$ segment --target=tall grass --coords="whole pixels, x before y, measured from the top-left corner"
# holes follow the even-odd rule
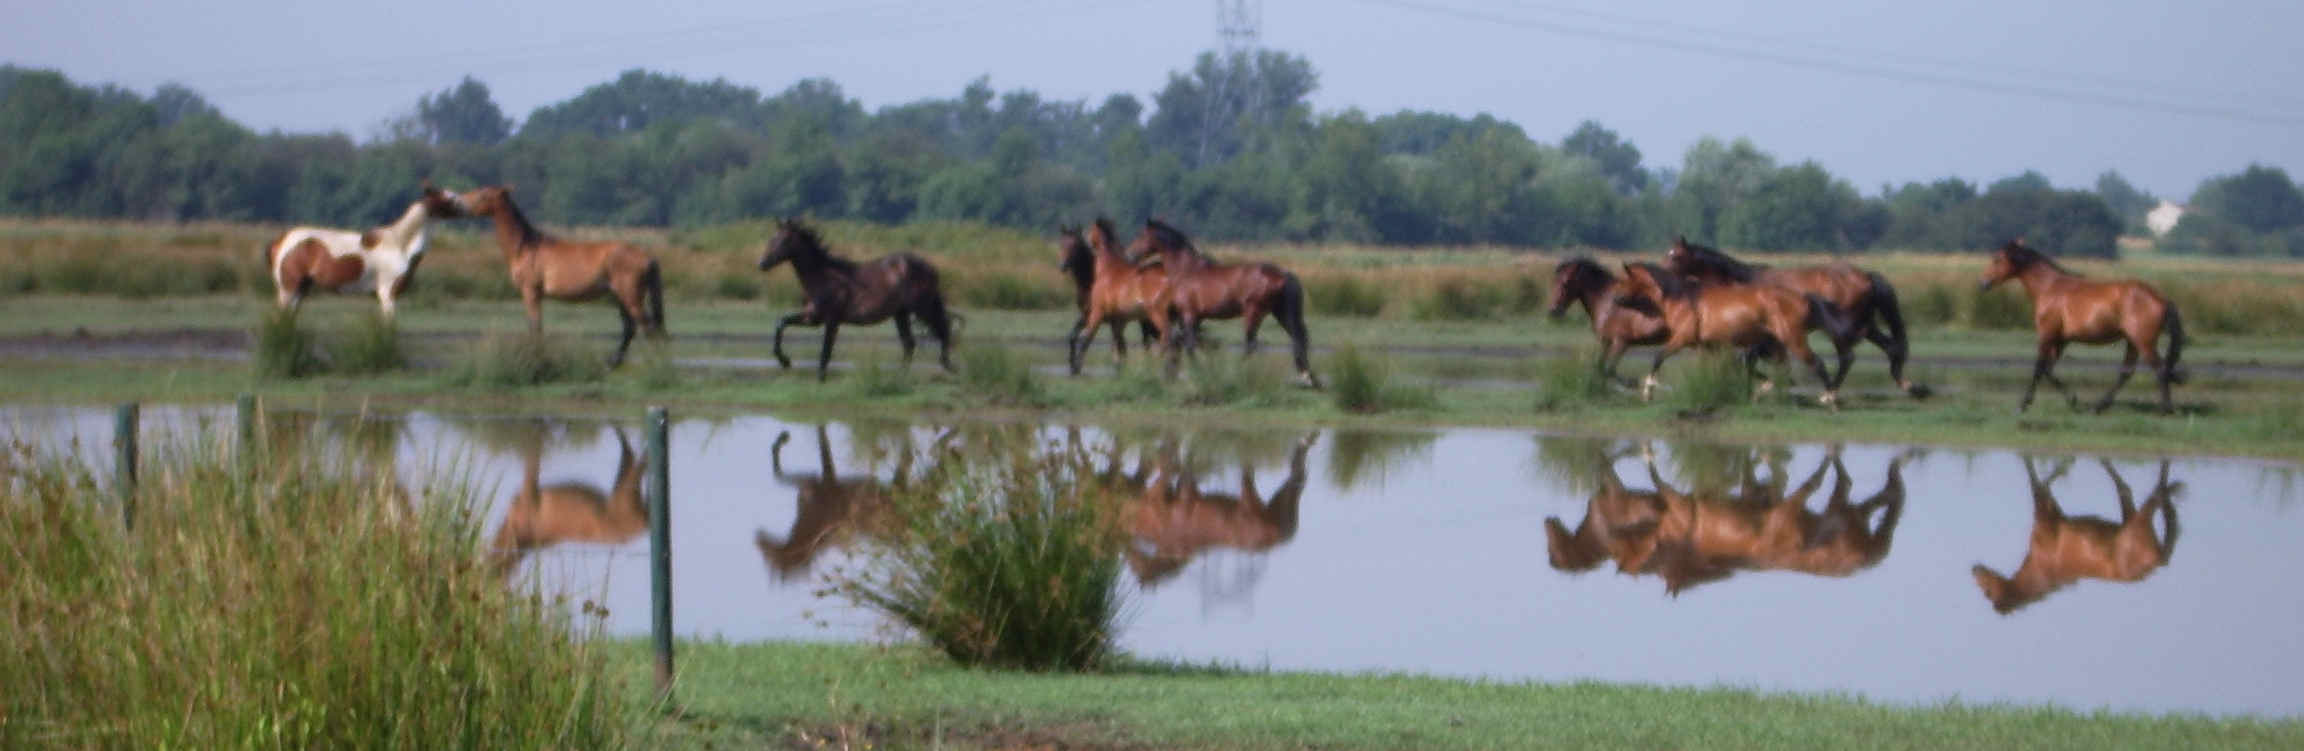
[[[1220,351],[1203,353],[1191,359],[1185,371],[1185,379],[1176,392],[1178,399],[1184,404],[1192,406],[1270,406],[1280,401],[1287,390],[1285,374],[1280,371],[1277,361],[1266,358],[1238,357]]]
[[[986,341],[962,350],[959,374],[970,394],[994,404],[1012,406],[1036,406],[1044,403],[1048,396],[1047,390],[1027,359],[1002,346]]]
[[[380,474],[304,451],[267,452],[249,475],[220,443],[173,441],[147,449],[134,532],[124,532],[104,487],[87,472],[88,457],[52,455],[13,445],[0,470],[0,656],[0,747],[525,749],[616,747],[633,718],[600,655],[582,636],[596,624],[572,622],[564,605],[514,591],[480,557],[481,522],[469,484],[429,481],[414,495]]]
[[[329,370],[348,374],[370,374],[396,370],[406,365],[406,357],[401,348],[396,325],[379,311],[371,310],[357,317],[350,328],[330,338],[325,348]]]
[[[323,372],[324,366],[313,336],[304,330],[301,323],[293,313],[278,309],[267,309],[255,330],[253,364],[257,376],[262,379],[292,379],[308,377]]]
[[[1752,400],[1756,385],[1738,352],[1723,349],[1705,351],[1684,357],[1672,380],[1673,389],[1666,394],[1666,402],[1685,410],[1703,411],[1745,405]]]
[[[1346,412],[1371,413],[1402,409],[1428,409],[1437,406],[1437,395],[1429,388],[1393,383],[1390,368],[1373,358],[1363,354],[1354,346],[1345,346],[1330,358],[1328,366],[1329,378],[1328,389],[1336,406]]]
[[[835,575],[834,590],[856,603],[881,610],[961,664],[1037,670],[1082,670],[1100,666],[1112,653],[1126,596],[1119,588],[1125,539],[1116,516],[1118,506],[1073,458],[1058,452],[1021,451],[1001,460],[944,466],[930,481],[896,498],[906,523],[894,534],[870,545],[864,568]]]
[[[483,337],[451,369],[448,379],[452,384],[486,388],[515,388],[555,383],[599,381],[608,371],[601,355],[585,351],[559,334],[495,333]]]
[[[1535,377],[1535,408],[1540,411],[1563,411],[1605,402],[1612,396],[1612,385],[1596,365],[1599,355],[1598,349],[1581,346],[1566,356],[1546,359],[1537,363]]]

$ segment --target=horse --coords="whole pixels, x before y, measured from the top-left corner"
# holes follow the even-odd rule
[[[1653,263],[1625,263],[1624,299],[1655,301],[1670,332],[1641,385],[1643,401],[1651,398],[1657,374],[1666,358],[1681,349],[1701,345],[1728,345],[1746,349],[1746,365],[1762,383],[1754,398],[1771,391],[1773,383],[1756,368],[1759,357],[1796,358],[1810,366],[1824,388],[1818,403],[1837,408],[1839,382],[1828,375],[1822,362],[1807,345],[1806,336],[1811,329],[1824,329],[1833,341],[1844,373],[1851,356],[1847,333],[1852,327],[1827,300],[1813,293],[1804,294],[1773,285],[1712,285],[1685,278]]]
[[[2063,587],[2084,578],[2124,582],[2138,582],[2169,562],[2179,531],[2173,499],[2183,485],[2169,482],[2169,461],[2160,461],[2157,480],[2141,509],[2134,504],[2132,491],[2109,462],[2098,460],[2115,485],[2121,516],[2117,523],[2099,517],[2067,517],[2049,488],[2062,469],[2041,480],[2030,457],[2023,460],[2033,501],[2034,519],[2025,558],[2014,574],[2004,577],[1981,563],[1970,570],[1981,591],[1997,613],[2005,615],[2041,599]],[[2156,534],[2151,522],[2156,510],[2164,519],[2164,530]]]
[[[460,197],[464,211],[473,216],[490,218],[512,282],[521,296],[532,333],[541,334],[543,300],[584,301],[612,295],[623,326],[621,340],[608,362],[611,368],[623,363],[637,325],[656,339],[666,336],[661,271],[657,260],[649,252],[621,242],[576,242],[549,236],[535,227],[514,202],[512,186],[490,186],[473,190]]]
[[[1105,321],[1113,321],[1115,338],[1124,336],[1123,322],[1133,319],[1160,333],[1164,342],[1173,342],[1169,335],[1172,295],[1168,271],[1161,268],[1147,268],[1132,262],[1112,246],[1114,233],[1108,220],[1099,218],[1080,239],[1092,255],[1090,263],[1092,278],[1084,306],[1083,319],[1068,342],[1068,362],[1073,376],[1081,372],[1085,350]]]
[[[1587,257],[1577,257],[1562,262],[1554,269],[1552,291],[1553,303],[1548,312],[1551,318],[1560,319],[1571,305],[1581,303],[1592,322],[1592,330],[1604,349],[1598,360],[1598,370],[1612,381],[1629,386],[1631,381],[1617,375],[1616,366],[1628,346],[1662,344],[1670,333],[1658,311],[1641,304],[1625,304],[1620,301],[1622,284],[1604,266]]]
[[[614,429],[620,455],[611,489],[605,492],[590,484],[572,482],[545,486],[539,482],[541,444],[524,449],[522,485],[511,501],[494,543],[498,565],[508,572],[531,550],[569,542],[619,544],[636,538],[648,528],[648,510],[641,493],[644,459],[636,455],[621,429]]]
[[[1713,248],[1688,243],[1684,237],[1676,237],[1666,256],[1666,266],[1674,272],[1713,284],[1771,284],[1822,296],[1853,326],[1846,336],[1850,344],[1859,337],[1870,341],[1887,353],[1891,376],[1901,390],[1916,398],[1926,398],[1931,390],[1908,379],[1903,374],[1908,355],[1908,339],[1896,291],[1884,276],[1843,263],[1780,269],[1741,261]],[[1843,360],[1835,380],[1844,380],[1851,361]]]
[[[262,250],[276,288],[276,307],[294,314],[309,291],[374,291],[386,320],[394,316],[397,298],[408,289],[428,243],[431,220],[464,217],[456,195],[425,181],[421,185],[421,195],[391,224],[360,232],[298,225],[284,232]]]
[[[1264,316],[1270,313],[1291,337],[1293,358],[1301,384],[1320,389],[1320,382],[1308,364],[1309,333],[1304,321],[1305,305],[1303,286],[1295,275],[1272,263],[1222,264],[1200,253],[1182,232],[1158,220],[1148,220],[1128,254],[1136,259],[1156,254],[1168,276],[1171,302],[1180,317],[1177,326],[1166,330],[1171,352],[1178,351],[1178,332],[1183,334],[1182,350],[1188,352],[1197,346],[1191,337],[1200,320],[1242,317],[1244,322],[1244,353],[1253,354],[1257,347],[1256,334]]]
[[[2032,301],[2037,341],[2037,361],[2017,411],[2022,414],[2032,402],[2039,382],[2045,379],[2064,394],[2073,408],[2079,408],[2079,400],[2051,371],[2068,343],[2105,344],[2117,341],[2126,343],[2123,363],[2114,384],[2094,406],[2094,412],[2102,413],[2133,374],[2140,354],[2156,375],[2162,413],[2175,412],[2170,387],[2187,379],[2178,364],[2186,338],[2178,308],[2148,283],[2132,280],[2104,281],[2090,279],[2064,269],[2051,258],[2027,246],[2019,238],[1997,250],[1980,282],[1980,291],[1987,291],[2004,280],[2015,278]],[[2164,330],[2169,338],[2165,359],[2156,350],[2156,341]]]
[[[1081,227],[1059,226],[1060,269],[1073,281],[1076,292],[1076,306],[1079,313],[1065,340],[1068,348],[1085,328],[1095,276],[1095,251],[1088,242]],[[1139,320],[1141,328],[1141,345],[1149,350],[1159,338],[1159,330],[1148,320]],[[1127,351],[1125,330],[1116,326],[1111,329],[1116,358],[1125,359]]]
[[[757,266],[764,273],[789,260],[806,297],[800,311],[781,318],[774,332],[771,349],[781,366],[788,369],[792,366],[781,345],[785,329],[794,324],[823,327],[818,381],[827,380],[829,359],[841,324],[870,325],[893,318],[903,354],[903,364],[909,368],[915,345],[910,321],[917,315],[940,345],[939,364],[951,372],[952,322],[957,316],[948,312],[940,287],[938,271],[926,260],[912,253],[896,253],[860,263],[832,255],[816,230],[795,219],[781,219]]]

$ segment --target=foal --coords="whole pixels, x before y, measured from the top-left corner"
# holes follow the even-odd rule
[[[1996,251],[1979,287],[1987,291],[2001,281],[2016,278],[2032,301],[2037,339],[2037,361],[2017,412],[2029,408],[2040,380],[2048,380],[2076,409],[2080,402],[2051,371],[2067,344],[2074,341],[2089,344],[2126,343],[2124,359],[2115,383],[2093,407],[2102,413],[2133,374],[2140,353],[2157,378],[2162,413],[2175,412],[2169,387],[2186,379],[2177,366],[2186,337],[2177,308],[2149,284],[2135,280],[2098,281],[2069,272],[2048,257],[2016,240]],[[2156,341],[2164,329],[2170,338],[2165,358],[2155,351]]]
[[[1823,298],[1771,285],[1707,285],[1675,274],[1653,263],[1626,263],[1625,295],[1657,301],[1670,334],[1654,359],[1650,373],[1642,380],[1642,399],[1650,398],[1664,359],[1679,350],[1698,345],[1726,345],[1746,349],[1745,363],[1762,383],[1755,397],[1770,391],[1774,385],[1757,367],[1757,358],[1765,353],[1778,358],[1788,355],[1809,365],[1824,388],[1818,403],[1836,407],[1839,382],[1833,379],[1805,340],[1808,332],[1819,327],[1830,334],[1844,371],[1851,354],[1846,333],[1852,326]]]
[[[294,312],[309,291],[373,291],[380,303],[383,316],[388,319],[394,315],[396,299],[408,288],[428,243],[430,220],[464,217],[455,194],[442,190],[427,180],[422,183],[420,197],[392,224],[360,232],[305,226],[290,228],[266,247],[264,255],[276,288],[276,306]]]
[[[473,190],[462,197],[461,204],[470,215],[491,218],[513,284],[522,297],[531,332],[542,333],[542,300],[584,301],[612,295],[622,322],[622,338],[609,360],[610,368],[622,364],[637,325],[658,339],[665,335],[661,272],[657,262],[650,253],[620,242],[576,242],[548,236],[530,223],[513,200],[510,186],[491,186]]]
[[[923,258],[909,253],[896,253],[861,264],[832,255],[815,230],[794,219],[782,219],[757,266],[764,272],[790,260],[806,297],[802,309],[779,320],[772,341],[772,352],[784,369],[792,365],[780,346],[784,331],[789,325],[823,326],[818,378],[825,381],[838,329],[843,324],[869,325],[893,318],[907,367],[915,346],[910,319],[916,314],[940,344],[939,362],[946,371],[953,370],[949,358],[952,339],[951,318],[941,293],[937,270]]]

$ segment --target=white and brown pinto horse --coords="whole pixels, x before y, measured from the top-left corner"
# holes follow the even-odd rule
[[[305,226],[292,227],[265,248],[265,258],[276,287],[276,306],[293,312],[311,290],[342,292],[373,292],[378,298],[383,316],[390,318],[394,313],[396,300],[407,288],[428,244],[430,221],[464,216],[456,195],[424,181],[421,196],[393,223],[365,231],[342,230]]]

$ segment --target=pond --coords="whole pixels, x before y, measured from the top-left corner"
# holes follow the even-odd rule
[[[889,489],[955,452],[1050,444],[1085,451],[1125,497],[1133,607],[1122,645],[1135,655],[1283,670],[1390,671],[1497,679],[1581,680],[1849,693],[1887,702],[2011,702],[2097,709],[2289,716],[2304,713],[2304,596],[2285,576],[2304,567],[2297,464],[2219,459],[2134,460],[1872,445],[1759,445],[1565,438],[1507,430],[1357,431],[1170,430],[975,422],[935,425],[853,422],[819,425],[751,416],[676,421],[671,441],[675,622],[682,635],[731,639],[883,639],[893,634],[876,616],[817,594],[884,517]],[[611,633],[645,635],[649,597],[638,424],[417,413],[371,417],[272,414],[282,431],[322,437],[350,457],[415,475],[455,462],[492,490],[490,534],[513,561],[515,581],[563,589],[608,608]],[[107,409],[19,406],[0,410],[0,428],[30,441],[102,443],[111,435]],[[148,408],[145,441],[170,427],[229,418],[229,409]]]

